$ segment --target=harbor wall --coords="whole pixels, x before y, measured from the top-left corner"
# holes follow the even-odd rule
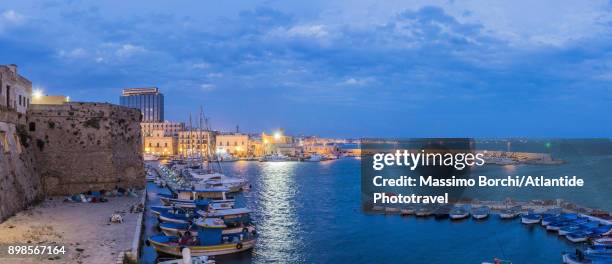
[[[140,127],[141,114],[139,110],[124,107],[105,103],[87,103],[73,102],[60,105],[32,105],[28,112],[27,128],[32,137],[36,162],[40,170],[40,175],[45,194],[50,195],[70,195],[88,191],[110,190],[116,187],[129,188],[144,188],[145,180],[144,164],[142,157]]]
[[[0,222],[31,205],[43,199],[44,195],[40,177],[35,161],[32,140],[25,130],[26,118],[24,114],[2,108],[0,111]]]

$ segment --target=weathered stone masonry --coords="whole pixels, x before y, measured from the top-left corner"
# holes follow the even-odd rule
[[[7,218],[22,210],[28,206],[41,200],[44,196],[34,157],[34,150],[32,145],[32,141],[26,131],[25,115],[14,111],[6,111],[0,110],[0,222]]]
[[[27,132],[31,135],[35,158],[39,171],[44,191],[48,195],[68,195],[88,191],[94,191],[102,189],[110,190],[116,187],[144,187],[144,169],[141,150],[140,121],[141,115],[138,110],[105,103],[68,103],[61,105],[31,105],[28,111]]]

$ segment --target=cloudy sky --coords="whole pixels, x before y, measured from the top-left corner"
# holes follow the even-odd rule
[[[238,125],[244,130],[255,132],[282,127],[292,134],[353,137],[368,136],[458,136],[609,137],[612,130],[612,6],[608,1],[460,1],[337,1],[321,0],[295,1],[100,1],[0,1],[0,64],[18,63],[20,72],[48,94],[65,94],[78,101],[103,101],[116,103],[123,87],[157,86],[166,94],[166,119],[185,120],[202,105],[215,128],[228,130]]]

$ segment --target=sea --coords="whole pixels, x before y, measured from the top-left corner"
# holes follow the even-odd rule
[[[460,264],[490,262],[497,258],[517,263],[562,263],[561,256],[563,252],[572,252],[585,245],[576,245],[538,225],[528,226],[520,223],[520,219],[502,220],[495,216],[479,221],[471,219],[452,221],[445,219],[406,217],[363,212],[361,204],[360,158],[342,158],[337,160],[318,162],[267,162],[241,161],[222,164],[224,173],[233,176],[244,177],[250,181],[252,189],[237,196],[238,205],[253,209],[252,217],[257,227],[259,237],[254,250],[233,255],[215,257],[217,263],[227,264],[260,263],[453,263]],[[515,175],[553,176],[576,175],[585,180],[585,186],[578,188],[523,189],[517,188],[484,188],[465,193],[481,200],[502,200],[508,198],[516,200],[547,199],[562,199],[586,206],[612,210],[612,156],[607,153],[564,155],[566,163],[559,165],[532,165],[486,166],[472,172],[477,175],[492,175],[496,176]],[[143,239],[159,232],[156,226],[158,219],[147,209]],[[156,193],[168,191],[148,182],[148,206],[159,204]],[[153,248],[144,244],[142,252],[142,263],[155,263],[158,257]]]

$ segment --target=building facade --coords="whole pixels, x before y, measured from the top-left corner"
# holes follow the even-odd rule
[[[215,146],[214,139],[215,141],[215,132],[211,131],[178,131],[178,154],[182,156],[188,156],[199,155],[206,156],[208,153],[208,141],[211,140],[211,146]],[[211,153],[215,150],[211,149]]]
[[[25,113],[27,110],[31,102],[32,88],[32,82],[18,74],[17,66],[13,64],[7,65],[0,65],[0,109],[12,110],[21,113]]]
[[[228,133],[226,134],[217,134],[215,138],[216,148],[216,152],[222,154],[226,153],[236,157],[246,157],[254,151],[249,150],[249,137],[247,134],[235,133]]]
[[[148,87],[146,88],[129,88],[123,89],[122,96],[120,96],[120,105],[132,108],[135,108],[140,110],[142,114],[142,122],[163,122],[164,118],[164,96],[157,87]]]
[[[173,135],[168,133],[162,129],[158,129],[156,130],[152,130],[150,133],[143,137],[144,153],[148,154],[152,154],[157,156],[166,157],[176,155],[178,151],[177,149],[178,145],[177,138]]]
[[[178,138],[179,132],[185,130],[185,125],[181,122],[173,122],[165,121],[163,122],[142,122],[140,125],[143,136],[149,136],[153,134],[153,131],[159,130],[163,130],[165,135],[170,135]]]

